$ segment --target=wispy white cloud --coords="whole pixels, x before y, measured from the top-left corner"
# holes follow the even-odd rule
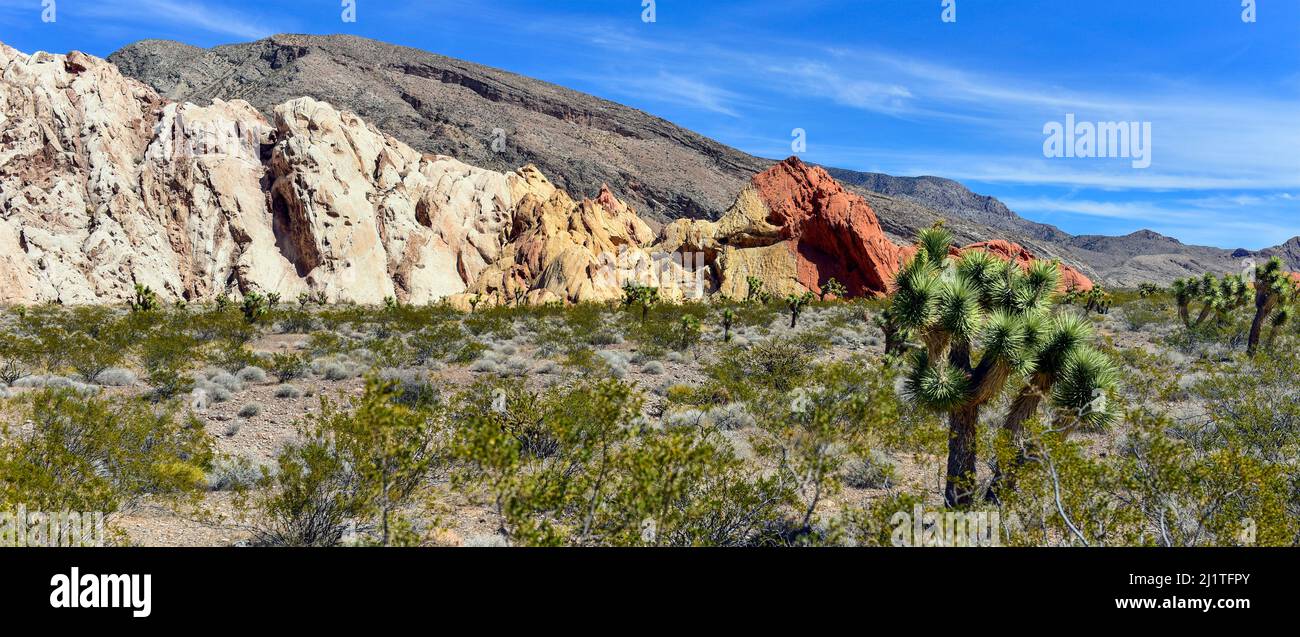
[[[261,38],[287,30],[263,17],[240,12],[225,6],[212,5],[198,0],[101,0],[97,2],[69,6],[76,15],[112,22],[140,24],[166,25],[248,40]]]
[[[737,103],[743,100],[742,96],[705,79],[660,70],[656,72],[640,72],[617,76],[574,76],[576,78],[601,85],[606,91],[626,97],[679,105],[738,118]]]

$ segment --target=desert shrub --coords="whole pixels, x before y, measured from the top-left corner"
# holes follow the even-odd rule
[[[482,358],[475,361],[469,365],[468,370],[472,372],[495,374],[500,372],[499,363],[494,359],[488,358]]]
[[[317,331],[308,336],[307,350],[310,355],[315,357],[334,356],[347,353],[351,350],[349,342],[338,334],[332,331]]]
[[[456,351],[450,362],[461,364],[466,364],[479,359],[489,348],[484,344],[476,340],[468,340]]]
[[[242,430],[243,422],[238,420],[234,420],[232,421],[228,421],[223,429],[223,435],[226,437],[234,437]]]
[[[399,513],[416,495],[438,463],[436,440],[441,420],[431,411],[410,408],[399,403],[397,385],[370,377],[363,395],[343,406],[323,399],[320,412],[309,416],[299,423],[299,440],[286,446],[277,457],[275,473],[267,472],[259,484],[263,489],[255,501],[260,521],[254,535],[261,544],[300,546],[331,546],[340,544],[349,528],[378,544],[388,545],[419,540],[406,533],[409,527]]]
[[[783,393],[767,393],[760,396],[754,410],[757,422],[756,450],[769,459],[793,490],[800,517],[785,531],[784,540],[793,543],[820,542],[821,530],[817,528],[818,509],[825,499],[836,495],[842,488],[841,468],[848,457],[868,455],[874,440],[896,426],[900,417],[892,374],[857,358],[818,366],[810,375],[816,382],[810,387],[799,387]]]
[[[238,412],[238,416],[242,418],[252,418],[260,415],[262,408],[260,404],[256,403],[246,403]]]
[[[641,371],[644,373],[652,375],[659,375],[664,373],[665,369],[663,363],[656,361],[648,361],[642,366]]]
[[[137,381],[137,376],[133,371],[123,368],[109,368],[102,371],[95,377],[94,381],[100,385],[112,387],[120,387],[134,385]]]
[[[228,456],[220,456],[212,463],[212,467],[207,471],[207,487],[209,491],[229,491],[242,492],[256,485],[262,476],[262,469],[247,458]]]
[[[730,403],[725,405],[712,408],[708,413],[717,428],[726,431],[731,431],[743,429],[756,425],[756,420],[744,403]]]
[[[1166,312],[1166,306],[1160,303],[1145,299],[1121,305],[1121,315],[1129,329],[1136,331],[1142,331],[1146,326],[1164,324],[1173,317]]]
[[[406,406],[418,408],[430,407],[438,403],[440,399],[440,394],[427,373],[419,370],[404,370],[388,368],[380,371],[379,377],[384,381],[392,384],[394,389],[393,400]]]
[[[207,358],[208,362],[233,374],[248,367],[255,367],[261,364],[262,360],[255,352],[244,343],[232,339],[214,342]]]
[[[354,373],[350,366],[341,362],[334,362],[323,366],[322,375],[326,380],[335,381],[342,381],[353,377]]]
[[[694,430],[646,433],[637,425],[641,401],[627,384],[602,379],[538,395],[525,392],[516,385],[497,389],[479,386],[460,394],[454,402],[452,451],[461,464],[454,477],[455,483],[479,493],[500,519],[507,540],[514,545],[738,545],[762,543],[766,530],[777,523],[789,499],[779,480],[762,476],[744,465],[715,434],[705,436]],[[549,454],[529,453],[527,439],[517,436],[521,422],[554,442]]]
[[[249,366],[239,369],[235,376],[241,383],[252,384],[258,384],[266,382],[267,378],[267,374],[262,368],[255,366]]]
[[[276,317],[279,321],[280,329],[286,333],[307,334],[311,333],[315,326],[316,322],[311,312],[305,309],[297,308],[288,308],[276,312]]]
[[[34,340],[7,333],[0,333],[0,381],[8,385],[13,385],[20,379],[31,374],[33,369],[38,363],[39,358],[37,349],[40,345]]]
[[[842,469],[844,483],[850,487],[862,489],[885,489],[891,487],[894,479],[894,465],[883,453],[874,452],[849,460]]]
[[[455,351],[455,347],[464,336],[458,323],[447,321],[423,328],[407,337],[407,343],[410,348],[412,362],[418,365],[424,365],[431,361],[437,361],[444,360]]]
[[[34,510],[63,511],[101,511],[108,515],[131,506],[145,495],[154,497],[195,496],[207,487],[204,472],[212,461],[211,444],[197,420],[179,418],[171,407],[158,408],[131,399],[111,400],[84,397],[66,389],[45,389],[23,398],[23,419],[32,421],[33,427],[5,428],[0,444],[0,509],[22,504]]]
[[[812,357],[807,349],[793,340],[773,338],[744,347],[736,346],[719,353],[716,360],[704,368],[709,381],[700,390],[699,401],[703,403],[723,404],[736,401],[747,402],[754,400],[762,393],[776,392],[781,393],[789,391],[803,382],[812,368]]]
[[[244,387],[242,381],[234,375],[219,369],[209,375],[207,380],[213,384],[219,386],[229,392],[233,393],[242,391]]]
[[[155,396],[161,399],[167,399],[187,392],[193,387],[193,381],[187,374],[194,360],[198,342],[186,334],[158,332],[145,338],[138,343],[138,354],[149,384],[154,390]]]
[[[271,372],[281,384],[304,377],[309,367],[309,363],[306,357],[300,354],[288,352],[274,353],[270,361]]]
[[[292,385],[286,384],[282,384],[276,388],[275,397],[286,399],[294,399],[302,397],[303,393],[302,390]]]
[[[94,382],[103,371],[120,363],[125,356],[124,343],[113,340],[101,340],[80,331],[69,335],[69,348],[68,363],[85,381]]]

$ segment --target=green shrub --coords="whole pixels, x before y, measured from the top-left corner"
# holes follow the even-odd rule
[[[34,423],[35,427],[4,431],[0,441],[0,510],[23,504],[33,510],[118,512],[145,497],[198,496],[206,487],[205,473],[212,461],[211,443],[199,422],[178,417],[173,408],[159,408],[131,399],[110,400],[82,396],[68,389],[44,389],[23,399],[24,418]]]

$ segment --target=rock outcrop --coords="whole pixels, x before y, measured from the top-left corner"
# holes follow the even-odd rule
[[[83,53],[26,55],[0,44],[0,287],[1,303],[83,303],[128,299],[137,283],[150,286],[164,299],[203,300],[222,293],[323,291],[330,299],[372,303],[389,296],[418,304],[461,292],[501,255],[523,176],[474,168],[451,158],[420,154],[353,115],[307,97],[276,106],[272,122],[240,100],[201,106],[168,102],[139,82],[122,77],[113,65]]]
[[[750,276],[762,280],[766,292],[782,295],[810,290],[817,293],[828,280],[834,277],[855,296],[884,294],[898,269],[903,252],[885,236],[875,213],[863,198],[846,191],[821,168],[808,166],[792,157],[755,176],[730,209],[717,221],[680,220],[666,226],[656,250],[666,252],[700,252],[709,266],[717,290],[735,299],[747,296]]]
[[[622,284],[636,280],[635,268],[652,262],[644,249],[654,238],[653,230],[627,204],[616,198],[608,188],[603,188],[596,199],[574,201],[567,193],[553,185],[533,166],[520,170],[515,192],[517,203],[512,226],[500,259],[482,271],[468,293],[453,300],[459,305],[466,305],[468,296],[476,295],[487,304],[528,304],[596,302],[622,298]]]

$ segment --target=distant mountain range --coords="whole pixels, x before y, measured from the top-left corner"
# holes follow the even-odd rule
[[[168,99],[205,104],[214,99],[244,99],[268,117],[276,105],[306,95],[356,113],[418,151],[451,156],[475,166],[508,173],[529,162],[574,196],[595,197],[604,184],[655,224],[679,218],[718,219],[754,175],[776,163],[740,151],[633,108],[523,76],[414,49],[351,36],[278,35],[260,41],[203,49],[172,41],[148,40],[132,44],[108,57],[126,75],[142,81]],[[909,241],[918,229],[944,218],[963,244],[1002,238],[1021,243],[1041,257],[1058,257],[1106,285],[1130,287],[1142,282],[1168,283],[1176,278],[1203,272],[1239,272],[1248,259],[1279,255],[1294,269],[1300,269],[1300,236],[1278,247],[1256,252],[1189,245],[1145,230],[1121,237],[1070,235],[1055,227],[1024,219],[995,198],[977,194],[956,181],[935,177],[900,177],[826,167],[844,186],[866,198],[879,215],[884,231],[898,241]]]

